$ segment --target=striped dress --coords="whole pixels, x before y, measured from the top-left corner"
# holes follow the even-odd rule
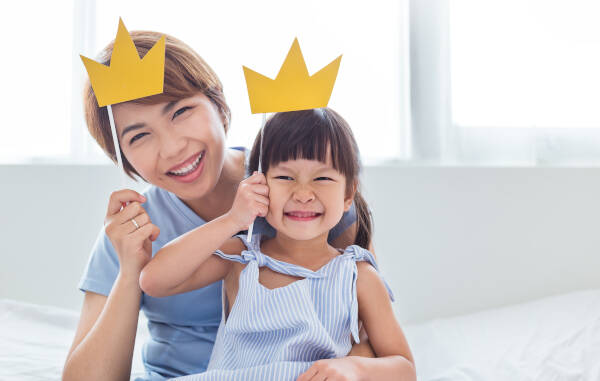
[[[218,251],[214,253],[225,259],[246,264],[240,275],[238,293],[228,317],[223,313],[207,372],[178,378],[185,381],[240,380],[248,381],[257,380],[295,380],[317,360],[344,357],[352,347],[351,336],[358,344],[358,308],[356,287],[357,271],[356,261],[367,261],[377,269],[373,255],[368,251],[353,244],[317,271],[312,271],[300,266],[280,261],[263,254],[260,250],[260,235],[255,235],[250,243],[246,243],[245,236],[238,237],[249,247],[239,255],[228,255]],[[276,272],[303,278],[283,287],[270,290],[259,283],[259,269],[263,265]]]

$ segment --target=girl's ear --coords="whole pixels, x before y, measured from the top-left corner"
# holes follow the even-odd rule
[[[354,181],[350,193],[347,194],[344,200],[344,210],[345,212],[349,211],[350,208],[354,199],[357,189],[358,184],[357,181]]]

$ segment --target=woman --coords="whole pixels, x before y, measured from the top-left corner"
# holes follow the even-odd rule
[[[124,169],[131,178],[138,176],[152,185],[142,196],[131,190],[119,190],[110,196],[104,228],[99,234],[79,287],[85,294],[78,327],[63,370],[63,380],[106,380],[129,379],[138,318],[140,308],[145,312],[151,337],[142,350],[148,379],[160,379],[205,371],[220,320],[221,302],[221,282],[188,293],[162,298],[153,298],[142,293],[139,286],[140,271],[155,252],[168,242],[204,223],[224,214],[231,208],[239,182],[245,177],[245,152],[242,148],[226,149],[225,142],[230,116],[220,81],[210,67],[189,46],[167,35],[166,44],[164,92],[158,95],[114,105],[113,112],[123,158]],[[110,158],[116,161],[106,109],[98,107],[94,93],[88,81],[84,93],[84,108],[89,131]],[[345,247],[355,242],[355,211],[351,209],[330,233],[330,242],[336,247]],[[163,34],[153,32],[131,32],[132,38],[142,58]],[[361,339],[361,344],[355,345],[351,353],[373,355],[368,342]],[[257,233],[269,234],[272,230],[264,220],[258,219],[254,228]],[[112,43],[102,51],[99,61],[108,65],[113,47]]]

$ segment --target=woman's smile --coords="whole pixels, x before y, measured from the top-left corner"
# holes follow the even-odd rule
[[[197,153],[182,163],[170,169],[166,174],[171,178],[175,180],[180,182],[189,183],[195,181],[202,173],[204,166],[204,157],[205,151]]]

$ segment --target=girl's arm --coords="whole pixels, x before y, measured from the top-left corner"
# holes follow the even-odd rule
[[[366,262],[360,262],[356,264],[358,269],[357,282],[357,294],[359,309],[359,316],[369,337],[370,343],[377,357],[372,359],[366,358],[359,360],[359,367],[364,375],[369,375],[364,379],[381,380],[416,380],[416,371],[412,354],[405,336],[395,317],[386,287],[376,270]]]
[[[232,267],[231,261],[225,260],[212,254],[218,249],[228,254],[239,254],[245,247],[239,239],[231,237],[241,230],[247,228],[257,216],[266,216],[268,209],[268,188],[264,174],[256,173],[239,184],[233,204],[229,212],[171,241],[157,252],[152,260],[143,268],[139,281],[142,290],[152,296],[161,297],[189,291],[203,287],[222,279],[227,275]]]
[[[231,220],[230,216],[226,214],[187,233],[170,242],[158,251],[150,262],[143,268],[139,281],[142,290],[149,295],[156,297],[162,297],[185,292],[204,287],[224,278],[230,271],[232,262],[211,254],[213,254],[217,249],[229,254],[239,254],[244,249],[244,245],[238,238],[230,238],[241,229]]]
[[[383,282],[374,268],[366,262],[358,262],[357,291],[357,295],[359,307],[359,318],[363,323],[373,349],[377,358],[349,357],[317,361],[311,368],[300,377],[297,381],[303,381],[324,376],[328,381],[341,380],[416,380],[416,372],[413,358],[405,337],[394,315],[387,291]]]

